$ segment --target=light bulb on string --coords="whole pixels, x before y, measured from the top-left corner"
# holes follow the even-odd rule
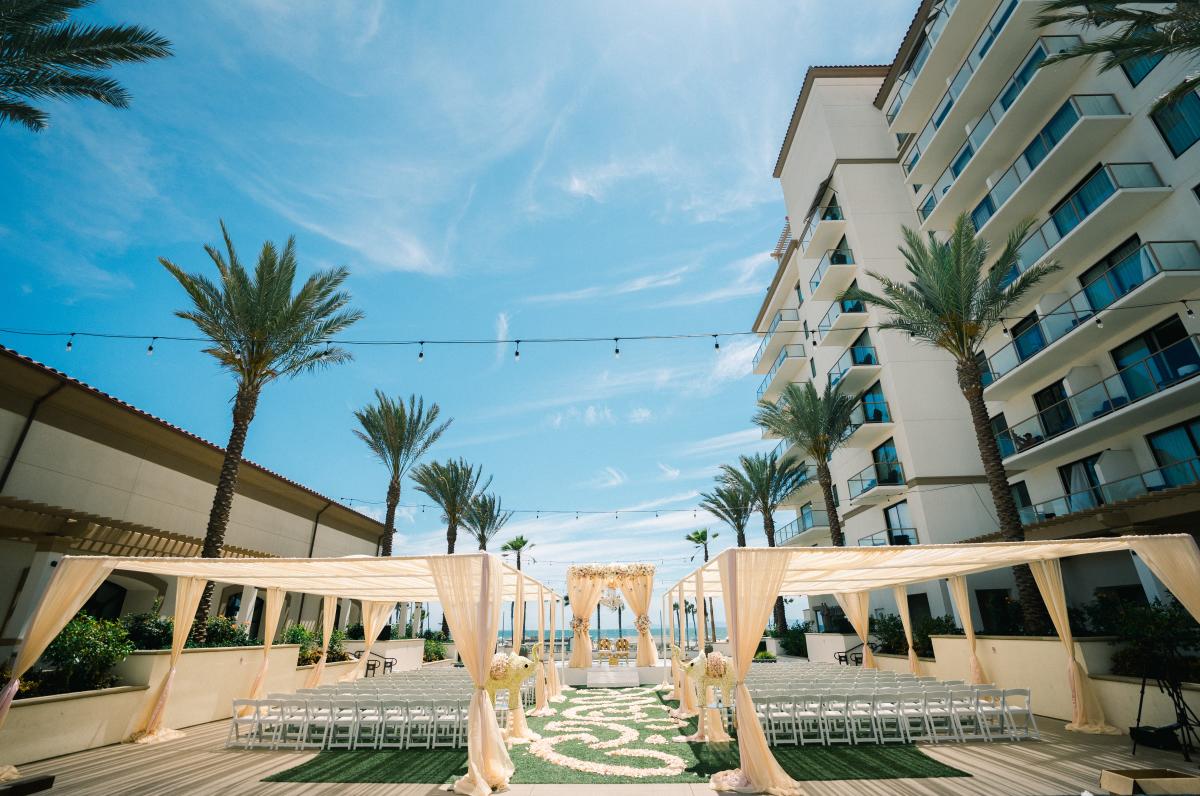
[[[720,345],[718,335],[713,334],[714,344],[714,350],[719,351],[720,349]]]
[[[71,332],[65,348],[67,352],[71,352],[73,349],[73,339],[76,333]]]
[[[619,338],[614,338],[614,358],[620,358]]]
[[[424,361],[424,349],[425,341],[419,341],[419,346],[418,361],[419,363]]]
[[[520,344],[520,340],[516,340],[515,345],[514,360],[519,362],[520,358],[520,350],[519,348]]]
[[[146,356],[152,356],[154,352],[154,341],[158,339],[157,337],[153,337],[150,342],[146,350]]]
[[[1103,320],[1098,314],[1095,318],[1095,324],[1097,328],[1103,329]]]
[[[1185,308],[1185,312],[1188,317],[1195,317],[1195,311],[1190,307],[1186,301],[1182,301]]]
[[[1010,334],[1009,330],[1006,325],[1002,324],[1002,331],[1003,335],[1006,339],[1010,338]]]

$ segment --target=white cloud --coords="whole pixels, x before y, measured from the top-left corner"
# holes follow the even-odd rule
[[[751,428],[740,431],[728,433],[706,438],[690,444],[683,449],[682,454],[686,456],[704,456],[722,454],[733,452],[740,453],[763,449],[774,444],[772,440],[763,440],[761,429]]]
[[[593,488],[603,489],[616,487],[626,483],[628,479],[625,473],[616,467],[606,466],[601,471],[594,480],[589,481],[587,485]]]
[[[614,422],[613,414],[607,406],[599,407],[590,404],[583,412],[583,419],[586,426],[593,426],[601,424],[610,424]]]
[[[660,462],[657,465],[659,469],[662,473],[665,480],[677,480],[681,474],[681,470]]]
[[[566,291],[530,296],[524,300],[531,303],[561,303],[625,295],[677,285],[682,282],[684,274],[689,270],[686,265],[665,272],[643,275],[614,285],[595,285]]]
[[[721,348],[712,366],[711,375],[712,381],[717,384],[742,378],[750,374],[753,368],[753,358],[760,345],[759,339],[755,337],[734,338]]]
[[[506,312],[498,313],[495,325],[496,329],[495,335],[497,342],[508,339],[510,324],[510,315]],[[506,345],[501,343],[496,346],[496,351],[495,356],[497,365],[502,363],[506,352]]]
[[[564,190],[574,196],[588,198],[596,202],[604,202],[619,183],[645,178],[667,180],[680,171],[674,151],[668,148],[655,153],[627,158],[612,157],[606,162],[595,166],[573,169],[564,182]]]
[[[760,252],[738,259],[728,265],[722,270],[730,275],[717,287],[710,290],[681,295],[664,301],[657,305],[661,307],[676,306],[689,306],[721,302],[742,297],[762,294],[767,288],[775,261],[768,252]]]
[[[650,422],[653,418],[653,413],[650,409],[643,407],[636,407],[629,412],[628,417],[628,422],[632,424],[642,424]]]

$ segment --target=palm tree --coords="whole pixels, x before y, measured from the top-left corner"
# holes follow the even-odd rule
[[[212,245],[204,247],[219,272],[219,284],[199,273],[190,274],[164,257],[159,261],[176,279],[191,299],[193,309],[176,311],[175,315],[194,324],[210,344],[203,350],[234,376],[237,385],[232,406],[232,426],[218,480],[201,553],[202,557],[219,557],[222,551],[245,442],[263,386],[281,377],[292,377],[353,359],[349,352],[332,344],[331,338],[362,318],[362,312],[348,308],[350,294],[339,290],[350,273],[343,267],[312,273],[296,293],[292,293],[297,267],[294,237],[279,251],[269,240],[263,244],[253,275],[244,268],[222,221],[225,255]],[[191,635],[202,642],[210,608],[213,584],[208,582],[199,604]]]
[[[838,386],[825,385],[823,392],[819,394],[811,381],[800,384],[793,383],[786,386],[777,404],[761,401],[754,422],[760,426],[788,440],[813,459],[829,521],[831,542],[835,546],[844,546],[845,542],[833,490],[833,480],[829,465],[832,454],[846,442],[853,427],[853,413],[860,400],[859,396],[842,393]]]
[[[1100,72],[1145,59],[1177,55],[1196,60],[1200,55],[1200,4],[1193,2],[1181,2],[1166,4],[1159,8],[1136,7],[1152,4],[1097,2],[1093,0],[1047,0],[1035,22],[1038,27],[1045,27],[1064,22],[1095,29],[1115,27],[1111,32],[1086,40],[1046,59],[1040,65],[1040,69],[1071,59],[1101,57]],[[1158,110],[1200,87],[1200,72],[1193,70],[1181,82],[1157,99],[1151,111]]]
[[[519,571],[522,566],[522,553],[527,552],[535,545],[522,535],[518,535],[502,545],[501,550],[502,553],[515,553],[516,562],[516,567]],[[523,613],[520,639],[523,641],[525,632],[525,618]],[[599,606],[597,606],[597,631],[599,634]],[[517,651],[517,642],[514,642],[514,651]]]
[[[703,554],[703,559],[706,564],[709,560],[709,542],[718,537],[719,533],[710,533],[706,527],[692,532],[685,537],[685,541],[691,542],[693,546],[701,550]],[[710,639],[716,641],[715,620],[713,609],[713,601],[710,596],[706,601],[708,626],[711,631]]]
[[[464,523],[471,535],[475,537],[479,544],[479,550],[487,550],[487,544],[507,523],[513,515],[512,511],[507,512],[503,511],[500,498],[491,494],[477,494],[471,501],[467,507],[464,518]],[[518,559],[518,570],[521,565]]]
[[[380,556],[389,557],[392,553],[396,509],[401,497],[401,485],[403,477],[419,458],[425,454],[447,429],[453,421],[437,424],[441,409],[435,402],[426,412],[422,399],[410,394],[407,405],[402,399],[393,399],[376,389],[374,403],[354,412],[361,428],[352,431],[390,471],[386,496],[385,533],[381,547]]]
[[[116,63],[141,61],[171,56],[171,42],[153,31],[134,25],[83,25],[69,21],[70,13],[91,4],[93,0],[0,0],[0,126],[5,122],[18,123],[35,132],[46,129],[49,115],[25,100],[90,98],[117,108],[127,108],[131,98],[121,84],[100,72]]]
[[[769,547],[775,547],[775,534],[774,513],[778,506],[802,485],[807,478],[807,470],[803,464],[780,459],[773,450],[768,454],[743,455],[739,457],[739,466],[723,465],[721,479],[729,486],[740,489],[750,496],[752,506],[762,513],[764,533]],[[774,621],[777,628],[784,630],[787,626],[782,597],[777,597],[774,609]]]
[[[701,493],[700,507],[717,517],[733,528],[736,534],[738,547],[746,547],[745,529],[753,512],[752,497],[736,483],[724,483],[718,480],[718,486],[711,492]]]
[[[948,352],[955,360],[958,385],[968,405],[982,462],[1004,540],[1024,541],[1024,532],[983,396],[983,340],[990,331],[1004,323],[1005,316],[1036,284],[1060,267],[1051,260],[1031,265],[1006,286],[1009,274],[1018,268],[1018,253],[1032,226],[1028,221],[1016,225],[990,272],[984,268],[990,250],[987,241],[978,237],[971,219],[965,213],[959,216],[949,239],[942,243],[930,234],[927,240],[915,231],[904,227],[905,245],[900,248],[912,280],[903,284],[876,273],[869,274],[881,284],[881,295],[854,287],[841,298],[857,299],[889,312],[879,328],[903,331],[911,337]],[[1047,622],[1044,606],[1027,566],[1014,567],[1027,632],[1035,632]]]
[[[462,524],[472,499],[478,494],[485,491],[492,484],[490,477],[481,484],[483,470],[461,459],[419,465],[413,470],[411,476],[418,489],[437,504],[443,512],[443,519],[447,524],[447,554],[454,554],[458,528]]]

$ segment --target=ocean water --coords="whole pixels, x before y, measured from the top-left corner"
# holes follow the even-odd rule
[[[601,627],[601,636],[614,639],[618,638],[618,628]],[[632,639],[637,636],[636,629],[631,626],[623,628],[620,635]],[[669,634],[669,629],[662,631],[657,627],[652,627],[650,632],[656,643],[660,643],[660,633]],[[525,633],[526,638],[536,638],[537,630],[536,623],[532,627],[527,623]],[[716,624],[718,638],[726,638],[726,629],[723,624]],[[500,638],[511,639],[513,633],[508,629],[500,631]],[[688,634],[691,639],[695,638],[695,628],[689,628]],[[590,634],[592,640],[596,641],[596,630],[592,627]],[[572,634],[568,628],[565,635],[569,640]],[[545,633],[549,634],[548,626]]]

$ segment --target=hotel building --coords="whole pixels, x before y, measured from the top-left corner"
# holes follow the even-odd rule
[[[997,256],[1011,232],[1026,218],[1035,224],[1012,274],[1050,259],[1062,267],[1033,290],[984,343],[986,402],[1029,538],[1190,531],[1200,513],[1200,320],[1200,249],[1196,240],[1200,217],[1200,98],[1193,94],[1157,113],[1149,108],[1195,66],[1179,59],[1149,59],[1103,73],[1091,62],[1076,60],[1039,69],[1042,60],[1098,32],[1070,26],[1034,27],[1039,0],[923,0],[892,65],[812,67],[806,75],[776,166],[789,218],[775,249],[778,268],[753,327],[764,336],[754,367],[763,377],[757,398],[774,401],[788,381],[834,382],[862,396],[856,429],[831,462],[847,545],[945,543],[993,536],[997,525],[967,410],[949,356],[897,333],[879,331],[880,312],[835,298],[854,283],[874,291],[873,272],[906,281],[901,228],[943,234],[966,212]],[[1070,600],[1080,603],[1101,592],[1158,596],[1160,587],[1134,557],[1118,553],[1088,564],[1063,563]],[[797,520],[781,529],[781,544],[829,545],[827,511],[814,480],[790,499]],[[1003,574],[970,578],[977,628],[1001,628],[1012,583]],[[951,612],[945,592],[925,587],[908,598],[914,614]],[[875,607],[892,611],[890,596]]]

